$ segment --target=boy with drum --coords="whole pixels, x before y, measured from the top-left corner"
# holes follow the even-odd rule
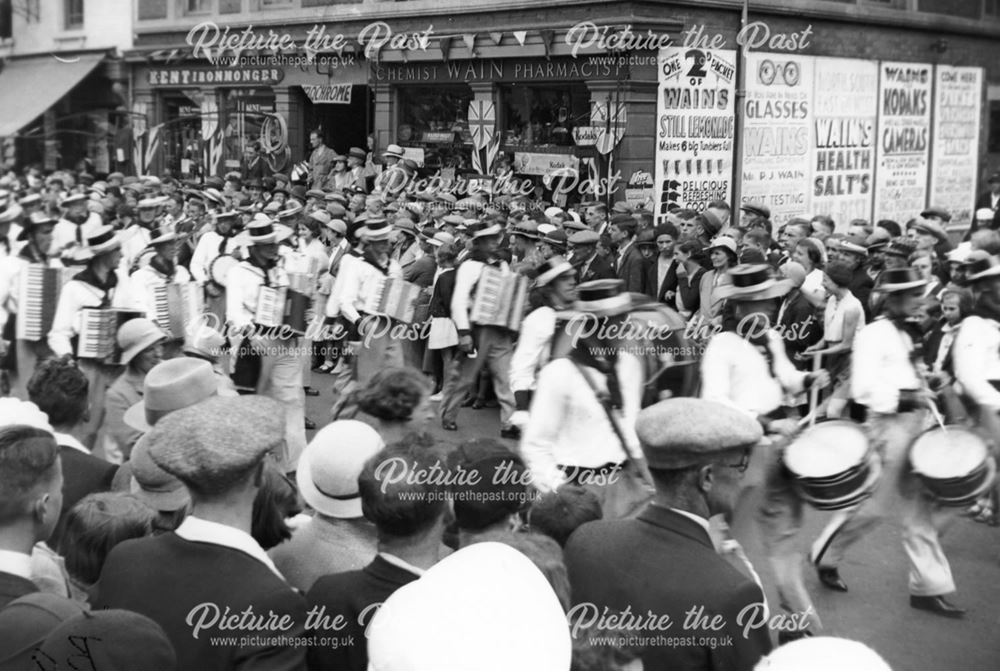
[[[734,319],[726,321],[735,329],[716,334],[709,340],[702,362],[702,398],[735,407],[753,415],[766,433],[777,437],[769,447],[752,455],[741,500],[746,500],[746,489],[763,481],[765,489],[759,519],[765,548],[773,568],[782,607],[806,626],[796,631],[781,631],[779,643],[811,635],[808,626],[821,624],[804,583],[796,535],[801,527],[802,503],[781,463],[778,446],[798,430],[798,423],[785,400],[814,387],[826,387],[831,379],[826,371],[806,372],[797,370],[789,360],[781,337],[773,327],[777,322],[779,300],[795,286],[790,280],[775,280],[767,264],[743,264],[728,272],[731,282],[718,287],[718,298],[727,300],[734,313]],[[723,551],[733,546],[737,555],[742,551],[730,537],[723,540]]]
[[[910,606],[947,617],[961,618],[965,611],[946,600],[944,596],[956,590],[949,565],[939,541],[939,533],[948,517],[944,509],[922,491],[916,475],[911,472],[909,461],[910,447],[924,427],[935,394],[928,388],[918,367],[920,334],[911,321],[921,309],[923,288],[928,283],[911,268],[889,268],[881,273],[873,292],[882,297],[880,315],[860,332],[855,340],[851,377],[852,394],[856,402],[868,408],[867,427],[870,439],[882,460],[883,479],[872,496],[813,552],[813,561],[821,570],[835,567],[844,550],[881,519],[888,510],[901,509],[903,518],[903,545],[909,561]]]

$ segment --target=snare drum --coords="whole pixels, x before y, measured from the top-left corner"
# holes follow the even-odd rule
[[[995,479],[997,466],[982,438],[977,434],[963,427],[949,426],[942,428],[933,428],[920,435],[911,447],[910,461],[914,471],[928,492],[943,506],[964,507],[973,503],[987,492]]]
[[[234,267],[239,264],[239,260],[233,256],[227,255],[221,255],[212,261],[209,267],[209,276],[213,282],[222,287],[226,287],[226,278],[230,270]]]
[[[867,436],[858,425],[847,421],[836,420],[818,424],[806,430],[786,447],[783,456],[783,463],[794,479],[796,488],[802,499],[819,510],[840,510],[855,506],[872,494],[881,474],[881,463],[870,447]]]

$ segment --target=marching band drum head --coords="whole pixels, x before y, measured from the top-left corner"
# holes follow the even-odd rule
[[[869,447],[867,436],[856,424],[846,421],[836,420],[818,424],[806,430],[786,447],[783,458],[786,466],[791,472],[800,478],[820,479],[833,478],[865,463]]]
[[[913,468],[917,473],[939,480],[949,480],[967,477],[985,464],[988,453],[985,443],[978,435],[963,427],[949,426],[944,429],[934,428],[920,435],[912,446],[910,457]]]
[[[227,273],[240,262],[235,257],[227,255],[222,255],[213,260],[209,268],[209,274],[212,280],[221,286],[225,286]]]

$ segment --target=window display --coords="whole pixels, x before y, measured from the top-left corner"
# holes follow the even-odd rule
[[[450,168],[461,170],[471,170],[471,154],[472,140],[468,125],[468,107],[473,96],[470,88],[465,85],[451,86],[419,87],[403,87],[399,89],[399,123],[397,127],[397,141],[405,147],[422,148],[425,156],[424,167],[429,169]]]
[[[502,106],[503,141],[508,148],[514,146],[574,146],[573,127],[588,126],[590,119],[590,95],[584,83],[568,83],[567,84],[521,85],[516,84],[500,87]]]

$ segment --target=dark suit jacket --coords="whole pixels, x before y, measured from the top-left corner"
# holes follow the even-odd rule
[[[57,548],[65,527],[65,518],[68,511],[83,498],[92,493],[109,491],[114,476],[119,468],[115,465],[74,448],[61,445],[59,449],[62,469],[64,477],[63,492],[63,502],[59,520],[49,541],[50,547]]]
[[[614,270],[609,261],[597,254],[589,265],[585,262],[579,263],[574,263],[578,274],[578,282],[583,282],[602,279],[615,279],[616,275]]]
[[[870,322],[872,318],[870,303],[870,296],[874,285],[874,281],[863,265],[855,269],[854,273],[848,286],[849,291],[861,302],[865,315],[866,323]]]
[[[12,601],[23,596],[39,591],[36,585],[31,581],[20,576],[5,572],[0,571],[0,608],[4,607]]]
[[[417,285],[423,287],[429,287],[433,284],[434,274],[437,268],[436,262],[433,256],[428,254],[423,256],[412,263],[404,272],[404,279]]]
[[[94,608],[124,608],[147,616],[162,626],[176,651],[179,669],[231,669],[279,671],[304,668],[306,651],[304,647],[278,645],[265,640],[263,645],[213,644],[213,637],[258,636],[265,639],[281,636],[304,637],[306,613],[304,599],[260,561],[238,550],[214,544],[188,541],[172,533],[128,541],[117,545],[108,556],[97,587]],[[218,605],[220,620],[228,607],[230,614],[239,614],[251,606],[253,615],[267,618],[271,611],[279,617],[287,615],[294,626],[285,630],[221,631],[217,625],[200,630],[196,639],[185,621],[191,611],[205,602]],[[196,623],[204,616],[207,625],[213,612],[197,610],[193,618]]]
[[[789,302],[779,323],[786,351],[791,362],[800,368],[809,364],[795,360],[794,355],[802,352],[808,347],[818,342],[823,336],[823,330],[822,313],[816,310],[807,300],[800,290],[795,289],[786,297]]]
[[[658,256],[654,256],[648,264],[646,283],[647,293],[652,296],[658,301],[668,303],[673,307],[674,305],[673,301],[667,301],[665,294],[672,291],[676,293],[678,284],[678,279],[676,270],[678,265],[676,260],[671,260],[663,281],[657,287],[658,264],[659,260]]]
[[[451,313],[450,304],[454,292],[456,276],[455,269],[449,269],[442,272],[438,278],[432,293],[430,305],[430,317],[450,317]]]
[[[617,263],[616,272],[617,277],[625,282],[625,290],[630,292],[645,293],[652,293],[652,289],[646,290],[646,262],[639,250],[633,242],[621,260]]]
[[[318,671],[334,670],[341,671],[366,671],[368,663],[365,630],[375,613],[375,608],[365,611],[373,605],[382,603],[399,588],[415,580],[418,576],[389,562],[377,555],[370,564],[363,569],[325,576],[318,579],[307,594],[307,604],[309,609],[320,607],[325,608],[324,612],[331,620],[339,614],[347,621],[347,627],[338,633],[341,639],[347,636],[353,637],[353,645],[321,646],[310,648],[308,655],[309,668]]]
[[[754,604],[763,604],[764,597],[757,584],[746,578],[717,554],[706,531],[694,521],[666,508],[650,505],[636,519],[595,521],[582,526],[573,533],[564,550],[574,604],[593,604],[599,614],[606,607],[612,611],[628,611],[638,617],[647,617],[647,610],[658,618],[667,614],[673,624],[668,630],[628,630],[637,636],[694,637],[690,644],[650,646],[642,654],[645,669],[688,671],[750,671],[772,646],[766,625],[743,636],[743,625],[738,623],[740,612]],[[685,612],[700,606],[709,618],[720,614],[726,625],[717,631],[684,628]],[[701,636],[714,637],[720,643],[713,649],[697,642]]]

